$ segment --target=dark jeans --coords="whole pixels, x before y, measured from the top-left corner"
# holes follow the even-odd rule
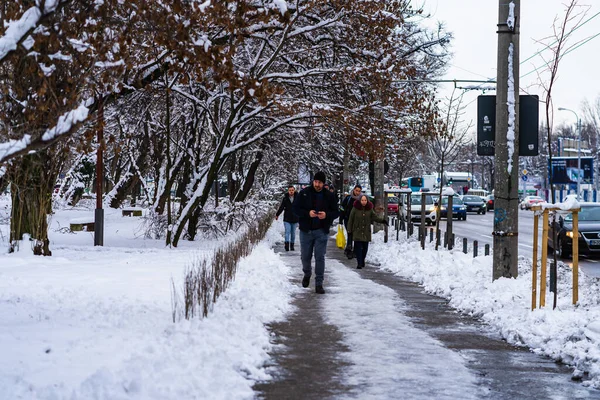
[[[354,252],[356,256],[357,260],[357,264],[360,265],[364,266],[365,264],[365,260],[368,250],[369,242],[359,241],[354,241]]]
[[[311,262],[314,251],[315,265],[315,285],[319,286],[323,284],[325,267],[325,257],[328,238],[328,232],[325,232],[321,229],[317,229],[306,232],[300,230],[301,258],[303,270],[305,276],[311,276],[312,272]]]
[[[350,250],[351,248],[352,250],[353,242],[353,237],[352,233],[348,232],[348,227],[347,229],[348,221],[346,218],[344,221],[344,225],[346,229],[347,237],[347,242],[346,249]]]

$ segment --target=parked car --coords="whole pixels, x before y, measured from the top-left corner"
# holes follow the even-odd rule
[[[487,209],[485,201],[479,196],[471,195],[465,195],[461,198],[466,208],[466,212],[477,212],[477,214],[485,214]]]
[[[454,195],[452,201],[452,207],[453,213],[452,217],[461,220],[467,220],[466,207],[464,204],[462,199],[458,195]],[[442,196],[442,202],[440,210],[440,218],[447,218],[448,196]]]
[[[578,214],[578,242],[580,254],[600,254],[600,203],[596,202],[580,202],[581,210]],[[572,220],[572,214],[570,213],[564,216],[559,216],[558,221],[550,226],[548,242],[548,246],[557,251],[559,257],[564,258],[571,256],[572,252],[573,227]],[[554,231],[557,231],[557,242],[554,244]]]
[[[523,210],[524,209],[530,209],[532,205],[533,205],[544,202],[544,201],[545,200],[538,196],[526,196],[520,204],[520,208]]]
[[[487,210],[493,210],[494,208],[494,195],[489,195],[485,198]]]
[[[436,209],[435,202],[436,200],[433,195],[425,195],[425,222],[429,225],[435,223],[436,217]],[[411,197],[411,220],[414,222],[420,222],[421,220],[422,194],[412,194]]]
[[[387,206],[388,214],[393,215],[397,215],[398,213],[398,208],[399,198],[395,196],[389,196],[387,200]]]

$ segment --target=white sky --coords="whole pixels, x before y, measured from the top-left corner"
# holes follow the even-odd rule
[[[496,25],[498,21],[499,0],[415,0],[414,4],[423,4],[426,11],[432,14],[434,20],[445,22],[446,28],[454,34],[452,49],[454,56],[449,69],[444,79],[472,79],[476,80],[496,78],[497,50],[497,40]],[[585,98],[592,103],[600,94],[600,77],[597,72],[600,59],[600,35],[565,56],[559,65],[559,77],[553,89],[554,108],[565,107],[576,111],[582,119],[582,103]],[[522,0],[520,8],[520,61],[522,62],[545,47],[539,41],[553,35],[553,23],[556,16],[562,22],[566,0]],[[538,73],[545,71],[541,67],[544,63],[542,56],[550,58],[550,51],[545,51],[520,65],[520,81],[521,93],[538,94],[542,99],[544,92],[538,85]],[[574,32],[567,46],[572,46],[600,32],[600,14]],[[470,103],[465,119],[476,121],[476,97],[482,93],[478,91],[471,91],[465,95],[465,104]],[[580,5],[589,7],[585,20],[600,12],[600,0],[579,0]],[[575,115],[565,111],[555,111],[555,126],[563,122],[575,124]],[[439,92],[449,94],[453,84],[444,84]],[[529,73],[537,68],[541,68],[536,73]],[[542,75],[543,79],[549,78],[547,73]]]

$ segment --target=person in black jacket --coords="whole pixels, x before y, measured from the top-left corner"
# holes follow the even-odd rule
[[[315,292],[324,295],[323,283],[324,279],[326,246],[332,222],[339,216],[337,200],[332,193],[324,189],[326,178],[324,172],[317,172],[314,176],[312,185],[302,190],[295,199],[293,205],[293,211],[299,218],[301,257],[304,276],[301,284],[305,288],[309,286],[312,273],[311,261],[314,251],[315,263]]]
[[[294,185],[290,185],[288,188],[288,193],[284,197],[276,214],[276,221],[283,211],[284,215],[283,219],[285,228],[285,250],[287,251],[291,250],[294,251],[295,239],[295,234],[299,219],[293,212],[292,207],[296,194]]]

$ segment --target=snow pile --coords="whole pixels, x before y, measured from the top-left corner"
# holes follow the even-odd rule
[[[93,234],[85,232],[69,233],[56,229],[87,210],[65,210],[55,213],[50,231],[52,257],[34,257],[25,250],[15,254],[0,254],[0,355],[0,399],[36,398],[45,399],[87,398],[128,399],[134,398],[153,399],[207,398],[215,399],[252,398],[254,381],[269,379],[264,366],[272,346],[265,324],[283,318],[290,309],[290,293],[296,289],[289,284],[289,270],[270,247],[275,240],[282,240],[280,233],[272,231],[239,266],[236,278],[215,305],[213,312],[203,320],[172,322],[172,286],[181,292],[184,270],[194,259],[207,257],[219,243],[215,242],[186,243],[177,249],[166,249],[162,241],[134,239],[139,219],[121,216],[108,210],[105,227],[105,247],[93,247]],[[6,207],[0,207],[0,240],[6,250],[7,219],[3,219]],[[2,206],[6,205],[6,196],[0,196]]]
[[[374,242],[368,254],[368,260],[379,262],[387,270],[421,284],[426,291],[449,299],[451,306],[465,313],[479,317],[495,329],[511,344],[528,346],[536,352],[573,366],[575,370],[574,375],[579,376],[585,372],[591,378],[583,383],[600,389],[600,324],[600,283],[595,279],[579,274],[579,303],[576,307],[572,305],[572,271],[562,263],[559,268],[557,309],[552,310],[552,293],[547,291],[546,308],[531,310],[531,260],[521,259],[519,265],[519,277],[515,279],[502,278],[492,282],[493,261],[491,256],[473,258],[471,254],[463,254],[459,249],[434,251],[431,247],[421,250],[417,241],[405,239],[383,243],[383,232],[374,236]],[[538,283],[540,280],[538,267]]]

